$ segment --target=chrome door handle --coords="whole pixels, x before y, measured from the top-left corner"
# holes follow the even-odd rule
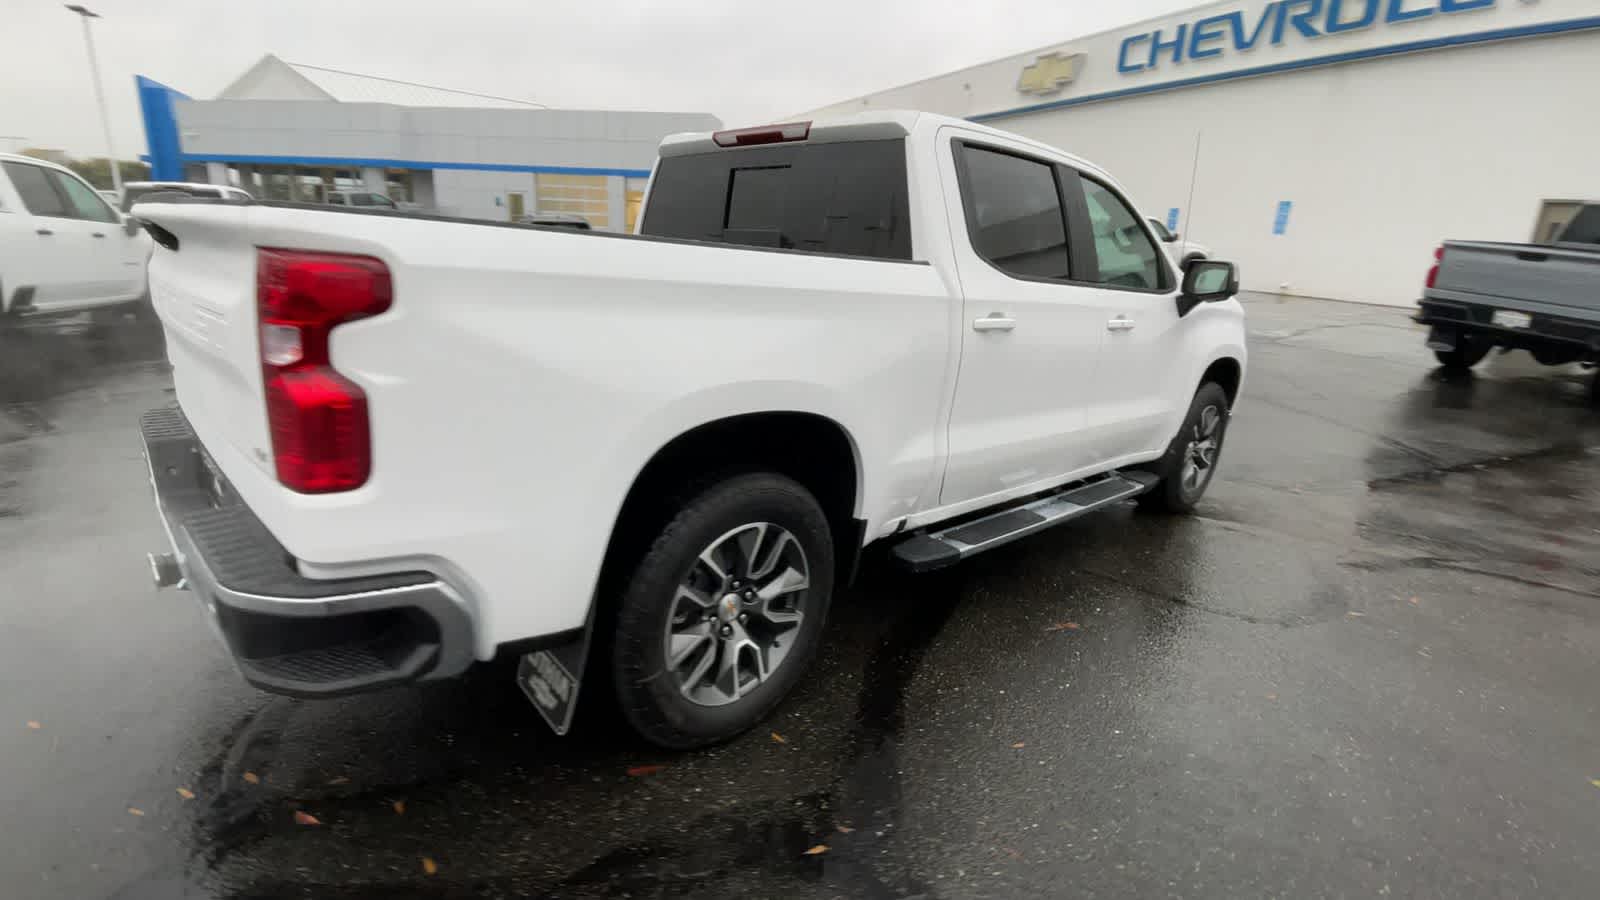
[[[981,332],[996,331],[1012,331],[1016,325],[1016,320],[1012,317],[997,313],[993,313],[985,317],[975,319],[972,324],[973,330]]]
[[[1108,320],[1107,327],[1108,331],[1128,331],[1132,330],[1137,326],[1134,320],[1121,316]]]

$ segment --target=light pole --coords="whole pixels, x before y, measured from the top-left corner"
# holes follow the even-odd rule
[[[79,4],[69,4],[64,7],[79,15],[81,19],[93,84],[105,138],[114,191],[120,196],[122,189],[120,168],[112,142],[111,130],[93,43],[89,20],[100,16]]]

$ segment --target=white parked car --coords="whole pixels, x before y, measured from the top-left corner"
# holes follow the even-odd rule
[[[360,208],[379,209],[397,209],[396,203],[387,196],[380,193],[364,191],[355,191],[336,190],[327,192],[326,201],[329,205],[348,206]]]
[[[146,202],[140,208],[159,244],[150,266],[153,301],[165,328],[179,407],[150,411],[142,424],[152,480],[174,551],[151,556],[159,584],[182,582],[198,594],[247,680],[269,690],[313,698],[459,674],[474,660],[516,655],[522,688],[557,731],[567,728],[587,658],[635,728],[663,747],[693,747],[725,739],[756,723],[808,673],[831,601],[851,578],[864,545],[892,544],[891,558],[915,572],[938,568],[1127,499],[1179,513],[1194,508],[1212,479],[1246,365],[1245,324],[1232,263],[1200,261],[1180,275],[1115,180],[1099,167],[1044,144],[962,120],[912,112],[876,112],[833,121],[671,136],[662,145],[636,235],[272,205]]]
[[[181,194],[193,197],[239,201],[251,200],[252,196],[245,190],[227,185],[216,185],[205,183],[173,182],[129,182],[124,185],[120,201],[120,209],[125,213],[130,212],[133,205],[153,194],[164,192]]]
[[[1198,259],[1207,259],[1213,256],[1210,246],[1182,238],[1180,234],[1170,231],[1162,221],[1150,216],[1147,221],[1159,239],[1168,246],[1168,251],[1175,262],[1182,268],[1186,268],[1191,261]]]
[[[134,220],[124,218],[89,184],[66,167],[25,156],[0,154],[0,317],[74,312],[140,300],[146,291],[145,266],[151,241]]]

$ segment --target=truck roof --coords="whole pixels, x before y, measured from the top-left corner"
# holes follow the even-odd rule
[[[1017,134],[955,117],[914,110],[883,109],[865,111],[845,116],[823,118],[812,120],[807,142],[815,143],[907,137],[921,130],[933,131],[942,126],[950,125],[1032,145],[1045,155],[1064,158],[1073,166],[1110,180],[1109,174],[1095,164],[1060,149]],[[673,133],[664,138],[659,149],[660,156],[669,157],[724,149],[712,137],[719,132]]]
[[[46,159],[19,154],[9,153],[0,153],[0,161],[11,161],[43,166],[65,172],[72,173],[71,168]]]

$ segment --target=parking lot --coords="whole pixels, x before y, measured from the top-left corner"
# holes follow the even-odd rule
[[[314,703],[256,693],[235,675],[189,594],[152,590],[143,555],[165,542],[149,499],[135,420],[144,409],[173,402],[159,331],[141,321],[34,328],[0,337],[0,870],[9,896],[24,898],[526,897],[922,897],[1591,896],[1600,874],[1600,682],[1600,425],[1588,373],[1540,368],[1520,354],[1492,358],[1467,378],[1442,375],[1404,310],[1259,296],[1249,298],[1251,367],[1216,482],[1196,518],[1144,516],[1129,506],[1056,529],[933,576],[909,577],[870,557],[856,586],[835,600],[827,641],[810,678],[762,729],[714,750],[677,756],[647,749],[591,709],[568,740],[549,735],[502,667],[486,666],[455,682]]]

